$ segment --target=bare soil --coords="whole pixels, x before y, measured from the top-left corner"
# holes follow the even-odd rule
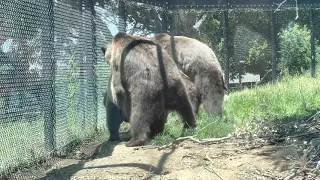
[[[50,165],[44,166],[40,169],[24,172],[16,173],[10,176],[9,179],[50,179],[54,180],[75,179],[92,179],[96,180],[105,179],[150,179],[155,180],[159,179],[172,180],[227,180],[278,179],[288,178],[293,171],[294,167],[290,160],[284,158],[293,154],[294,150],[287,147],[274,145],[266,145],[260,140],[256,140],[250,141],[242,139],[228,139],[230,140],[212,144],[200,144],[193,142],[187,140],[178,144],[162,149],[150,145],[142,147],[125,147],[124,142],[113,143],[97,140],[88,142],[78,147],[66,158],[55,159],[50,161]],[[319,177],[308,177],[307,175],[306,179],[320,179]],[[297,176],[292,179],[303,179]]]

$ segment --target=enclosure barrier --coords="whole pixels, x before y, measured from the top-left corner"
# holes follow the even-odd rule
[[[33,163],[51,156],[66,154],[75,142],[79,142],[90,137],[100,130],[104,131],[105,127],[106,112],[102,102],[106,87],[109,74],[109,68],[100,49],[119,31],[148,36],[165,32],[174,35],[183,35],[198,39],[209,45],[216,53],[223,67],[229,87],[240,82],[244,84],[254,82],[254,76],[246,78],[238,75],[245,75],[244,71],[253,74],[259,74],[260,79],[266,77],[267,81],[276,82],[278,77],[278,64],[286,44],[278,33],[292,30],[291,26],[287,26],[290,21],[294,21],[307,27],[299,27],[297,32],[310,33],[310,44],[305,43],[310,59],[311,75],[316,78],[316,61],[319,57],[320,51],[318,40],[320,36],[319,17],[319,2],[315,0],[303,1],[290,0],[286,1],[254,0],[223,0],[219,1],[205,0],[147,0],[134,1],[100,0],[21,0],[17,1],[7,0],[0,0],[0,144],[0,172],[22,164],[29,166]]]

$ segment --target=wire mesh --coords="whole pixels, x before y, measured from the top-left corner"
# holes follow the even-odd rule
[[[123,14],[119,14],[119,4],[117,3],[107,5],[103,7],[96,5],[94,7],[96,14],[95,22],[96,26],[96,43],[98,48],[96,50],[97,58],[96,75],[97,73],[98,108],[98,128],[102,128],[107,129],[106,124],[106,110],[103,104],[103,97],[106,92],[107,88],[107,83],[109,78],[110,70],[109,65],[105,61],[103,54],[100,47],[105,47],[107,42],[111,42],[110,41],[116,33],[125,31],[125,19],[123,18]]]
[[[114,12],[103,12],[102,7],[92,5],[92,1],[26,1],[0,1],[1,24],[0,41],[1,48],[0,81],[1,86],[0,93],[0,171],[20,164],[33,162],[40,158],[46,157],[55,152],[61,155],[65,154],[69,146],[76,142],[92,136],[98,128],[101,128],[101,122],[105,122],[105,110],[102,104],[103,94],[106,90],[108,70],[102,54],[99,50],[112,36],[107,30],[110,22],[104,21]]]
[[[52,34],[51,23],[49,15],[51,12],[49,1],[11,1],[5,0],[0,2],[0,19],[1,25],[0,29],[1,58],[0,71],[1,75],[0,82],[1,86],[0,91],[0,160],[0,170],[23,163],[27,163],[48,153],[45,149],[45,142],[46,138],[44,132],[53,133],[52,128],[53,117],[51,112],[53,107],[52,101],[54,96],[52,85],[53,68],[52,49]]]
[[[175,35],[182,35],[198,39],[211,47],[217,55],[224,70],[230,72],[229,79],[230,84],[247,83],[255,83],[263,79],[267,82],[271,81],[272,62],[276,59],[276,66],[281,62],[283,47],[281,43],[280,32],[289,27],[290,22],[294,22],[301,27],[305,25],[311,38],[311,13],[309,8],[296,10],[293,4],[291,9],[280,10],[276,12],[272,10],[250,10],[236,5],[232,11],[224,11],[225,1],[219,1],[213,7],[217,10],[209,10],[205,7],[210,1],[194,4],[187,4],[193,7],[198,5],[205,10],[193,10],[180,9],[180,5],[187,2],[178,0],[168,4],[176,9],[166,9],[164,1],[152,1],[152,5],[128,1],[100,1],[96,3],[90,0],[36,0],[32,1],[28,0],[13,1],[9,0],[0,0],[0,140],[0,172],[11,167],[24,163],[30,163],[40,158],[47,157],[52,153],[65,154],[69,147],[74,142],[81,141],[91,136],[99,129],[106,129],[106,110],[102,101],[107,89],[107,83],[110,72],[110,68],[105,61],[100,48],[106,45],[118,31],[145,36],[151,36],[165,32]],[[320,55],[319,10],[315,9],[313,13],[314,18],[315,54],[318,63]],[[275,19],[275,37],[273,40],[271,29],[272,11]],[[307,57],[311,59],[311,43],[307,47]],[[228,34],[228,46],[224,45]],[[250,6],[259,7],[251,3]]]
[[[280,51],[285,51],[279,47],[280,39],[280,35],[284,28],[290,23],[294,23],[301,27],[306,26],[309,33],[309,38],[311,38],[311,12],[310,8],[302,8],[300,9],[290,5],[284,9],[280,8],[268,9],[263,8],[259,9],[250,9],[250,7],[237,8],[233,7],[233,10],[212,10],[197,8],[199,9],[173,9],[168,11],[169,27],[169,31],[173,34],[186,36],[196,38],[204,42],[212,48],[217,55],[220,62],[225,72],[229,74],[229,88],[241,89],[242,85],[249,87],[259,84],[263,84],[271,81],[281,75],[282,67],[279,65],[282,55]],[[308,47],[306,48],[307,59],[311,58],[311,42],[309,39],[306,43]],[[319,10],[314,8],[314,27],[318,26],[316,18]],[[316,62],[319,58],[318,52],[319,42],[315,40]],[[199,26],[196,35],[192,32],[196,26]],[[225,33],[228,35],[228,45],[225,47],[226,39]],[[319,38],[318,32],[314,31],[315,39]],[[276,22],[272,25],[272,14]],[[274,27],[274,37],[272,37],[272,27]],[[306,70],[312,68],[310,62]],[[227,23],[224,19],[227,14]]]
[[[243,11],[233,11],[229,13],[230,23],[230,29],[232,29],[229,37],[231,41],[231,47],[233,53],[228,55],[231,56],[230,65],[231,63],[230,78],[230,84],[237,84],[239,85],[251,83],[253,84],[258,82],[265,77],[267,77],[269,81],[271,76],[270,70],[273,68],[271,67],[272,61],[272,47],[271,28],[270,24],[271,20],[270,15],[270,11],[256,10],[247,10]]]
[[[129,1],[125,1],[126,24],[126,32],[130,34],[134,34],[144,36],[152,36],[156,34],[163,33],[167,32],[167,28],[165,24],[165,18],[163,17],[163,13],[165,13],[165,9],[161,7],[139,3]]]
[[[92,40],[93,32],[91,18],[92,14],[90,8],[83,3],[73,4],[61,1],[57,1],[54,6],[55,34],[54,33],[55,41],[56,73],[55,85],[56,97],[55,95],[56,109],[56,119],[55,123],[56,129],[56,146],[58,150],[62,150],[63,147],[67,147],[69,143],[75,140],[81,140],[92,134],[95,129],[95,104],[94,99],[95,91],[94,66],[95,52]]]

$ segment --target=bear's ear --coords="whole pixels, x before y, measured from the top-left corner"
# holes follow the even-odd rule
[[[104,55],[105,55],[106,49],[105,47],[101,47],[101,49]]]

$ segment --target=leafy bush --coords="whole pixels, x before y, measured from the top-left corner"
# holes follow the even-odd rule
[[[246,72],[247,72],[255,74],[259,74],[261,78],[265,79],[267,81],[268,78],[265,78],[267,75],[270,76],[270,72],[268,75],[268,71],[269,73],[271,69],[272,56],[271,58],[271,48],[269,43],[264,39],[260,39],[256,38],[252,40],[251,40],[249,44],[250,48],[248,52],[248,54],[246,62],[246,68],[245,66]]]
[[[279,45],[280,51],[279,68],[283,73],[287,72],[291,75],[298,74],[302,73],[310,68],[311,56],[311,35],[309,30],[306,25],[302,27],[297,24],[293,22],[290,22],[287,27],[283,29],[279,34]]]
[[[256,39],[250,42],[253,44],[251,48],[249,49],[249,53],[247,61],[248,64],[257,64],[257,62],[261,59],[268,59],[264,57],[266,57],[268,52],[267,53],[268,44],[266,40],[265,40],[261,43]]]

